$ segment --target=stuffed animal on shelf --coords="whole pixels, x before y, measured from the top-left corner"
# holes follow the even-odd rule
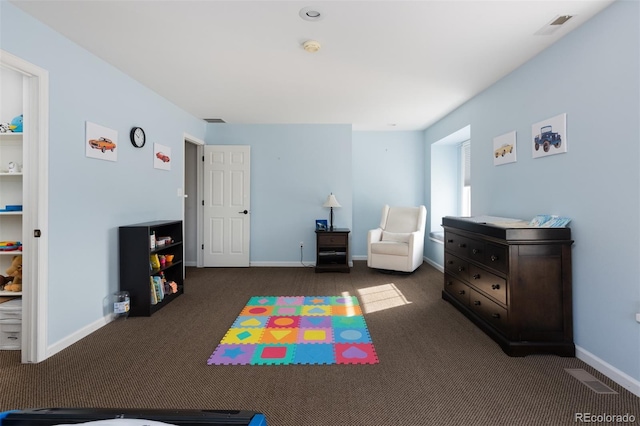
[[[12,277],[6,277],[2,275],[0,275],[0,291],[3,290],[4,290],[5,285],[7,285],[11,283]]]
[[[10,125],[11,131],[16,133],[23,132],[23,116],[22,114],[12,119]]]
[[[12,132],[10,123],[0,123],[0,133],[8,133]]]
[[[13,257],[11,266],[5,272],[12,278],[12,282],[9,284],[5,284],[4,289],[5,291],[9,291],[18,292],[22,291],[22,256],[18,255]]]

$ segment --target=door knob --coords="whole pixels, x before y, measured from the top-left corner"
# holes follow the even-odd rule
[[[244,211],[241,211],[237,213],[242,213],[246,215],[247,213],[248,215],[248,210],[245,209]]]

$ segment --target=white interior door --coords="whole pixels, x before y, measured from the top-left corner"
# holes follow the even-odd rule
[[[206,145],[204,159],[204,187],[203,214],[204,220],[203,263],[205,267],[249,267],[250,225],[250,146],[216,145]]]

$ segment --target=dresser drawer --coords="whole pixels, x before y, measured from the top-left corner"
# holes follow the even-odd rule
[[[449,274],[445,274],[445,279],[444,290],[450,294],[466,306],[468,306],[469,302],[469,295],[470,291],[468,286]]]
[[[506,280],[483,269],[471,264],[469,266],[469,280],[470,284],[497,301],[505,305],[507,305]]]
[[[347,235],[340,235],[322,234],[318,234],[317,242],[319,246],[324,247],[345,247],[347,244]]]
[[[484,264],[496,270],[507,273],[508,269],[508,249],[507,247],[489,243],[485,243],[485,249]]]
[[[496,328],[507,335],[508,332],[508,311],[499,305],[475,290],[469,288],[470,296],[469,303],[470,309]]]
[[[450,251],[461,257],[467,257],[468,250],[470,243],[472,240],[466,237],[460,236],[460,235],[447,232],[445,236],[445,248]]]
[[[445,271],[451,274],[456,276],[465,281],[468,281],[469,276],[468,271],[468,262],[453,255],[449,253],[445,253]]]
[[[467,257],[471,260],[481,263],[485,263],[485,242],[473,239],[469,239],[468,246]]]

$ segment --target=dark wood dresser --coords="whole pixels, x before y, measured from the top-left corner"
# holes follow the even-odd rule
[[[511,356],[523,356],[543,353],[564,356],[575,356],[575,347],[573,342],[572,307],[571,228],[512,228],[477,222],[474,218],[444,217],[442,222],[445,232],[445,266],[443,298],[452,304],[499,344],[505,353]]]

